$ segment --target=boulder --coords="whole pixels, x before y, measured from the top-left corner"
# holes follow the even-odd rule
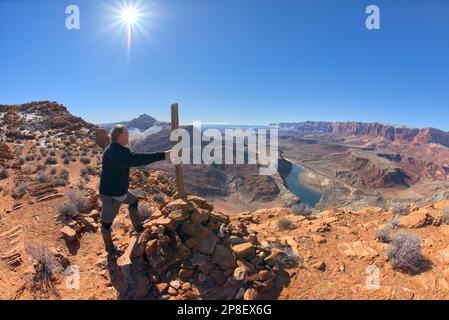
[[[281,263],[281,262],[285,256],[285,252],[277,248],[273,248],[268,256],[264,258],[264,262],[271,266],[275,266]]]
[[[94,211],[93,209],[89,215],[89,217],[90,217],[95,220],[98,220],[100,217],[100,212],[99,214],[98,210],[94,209]]]
[[[188,269],[180,269],[178,275],[181,279],[187,279],[193,276],[194,272],[194,270]]]
[[[235,259],[231,251],[227,248],[220,244],[216,244],[215,250],[212,259],[213,262],[219,265],[219,267],[223,270],[233,269],[236,265]]]
[[[248,273],[252,273],[255,269],[254,265],[253,265],[249,262],[244,259],[239,259],[237,260],[237,264],[239,267],[243,267],[247,272]]]
[[[205,199],[197,196],[192,195],[188,195],[186,199],[192,202],[198,207],[202,209],[204,209],[208,211],[212,211],[213,209],[213,205],[209,204]]]
[[[148,241],[145,246],[145,253],[147,256],[148,257],[152,256],[155,252],[156,254],[157,246],[158,246],[157,241],[156,239],[152,239]]]
[[[209,217],[209,216],[208,212],[202,209],[198,209],[200,210],[196,210],[191,214],[190,218],[193,223],[201,224],[208,221]]]
[[[166,229],[171,230],[175,230],[177,226],[177,225],[176,221],[168,217],[162,216],[155,220],[152,220],[144,225],[145,229],[146,228],[153,226],[153,225],[158,226],[158,225],[162,226]]]
[[[213,234],[210,236],[205,238],[201,238],[197,241],[195,246],[193,248],[194,251],[198,251],[204,254],[211,255],[214,253],[215,248],[218,238],[214,235]]]
[[[246,243],[239,244],[232,246],[232,249],[235,254],[240,258],[247,259],[251,259],[255,254],[255,246],[249,242],[244,242]]]
[[[420,209],[420,210],[415,211],[406,216],[402,216],[400,219],[400,223],[404,226],[410,228],[419,228],[432,224],[433,217],[432,216],[428,210],[424,209]]]
[[[269,270],[263,269],[265,270],[260,270],[258,274],[258,278],[260,281],[264,281],[268,280],[272,278],[272,274]]]
[[[185,220],[189,218],[190,216],[190,214],[188,212],[179,210],[174,210],[176,211],[171,211],[168,216],[168,218],[169,218],[176,222],[180,222]]]
[[[259,294],[257,290],[253,288],[249,288],[244,292],[243,299],[246,300],[257,300],[259,298]]]
[[[197,238],[203,238],[211,236],[214,233],[209,229],[200,224],[194,223],[187,221],[186,223],[185,221],[182,227],[182,231],[187,235]]]
[[[197,254],[194,254],[191,260],[192,265],[195,266],[201,266],[205,264],[206,262],[206,256],[200,253],[195,253]]]
[[[247,278],[247,273],[245,268],[243,267],[237,267],[236,269],[235,267],[234,273],[233,275],[235,280],[237,281],[244,282],[242,283],[246,282]]]
[[[68,226],[64,226],[60,231],[64,239],[69,242],[73,242],[78,241],[78,237],[76,232],[72,228]]]
[[[209,213],[209,219],[215,222],[224,223],[224,224],[228,224],[230,220],[228,216],[219,212],[217,212],[213,211]]]
[[[170,286],[166,283],[161,282],[163,283],[158,283],[154,285],[154,291],[158,294],[162,294],[166,292],[167,292],[167,291],[169,287]]]
[[[76,218],[84,227],[87,231],[97,231],[98,227],[98,225],[92,217],[82,214],[81,214],[76,217]]]
[[[175,200],[167,203],[162,209],[162,213],[164,214],[168,214],[171,212],[175,211],[190,212],[194,210],[194,207],[192,203],[188,201],[186,201],[182,199],[177,199]]]
[[[371,258],[377,256],[378,256],[378,252],[366,244],[360,241],[356,241],[351,243],[345,242],[344,241],[341,245],[341,250],[344,255],[351,257],[356,257],[363,258],[367,257]]]

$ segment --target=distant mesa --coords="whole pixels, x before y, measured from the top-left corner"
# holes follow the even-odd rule
[[[377,122],[370,123],[366,122],[355,122],[353,121],[343,122],[307,121],[303,122],[281,123],[276,124],[280,130],[285,130],[297,133],[302,135],[309,134],[318,134],[323,133],[344,136],[365,136],[382,138],[389,142],[396,142],[420,144],[432,143],[436,143],[449,148],[449,132],[433,128],[413,128],[404,126],[384,124]]]

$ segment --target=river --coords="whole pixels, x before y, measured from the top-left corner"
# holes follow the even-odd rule
[[[301,203],[309,204],[312,208],[319,202],[322,196],[322,192],[318,192],[300,183],[299,178],[299,174],[305,170],[300,166],[292,163],[292,168],[290,172],[284,177],[284,181],[285,185],[289,190],[290,192],[299,197]]]

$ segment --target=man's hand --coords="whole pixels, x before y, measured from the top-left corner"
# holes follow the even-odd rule
[[[165,151],[165,160],[170,160],[171,158],[170,159],[171,150],[167,150],[169,151]]]

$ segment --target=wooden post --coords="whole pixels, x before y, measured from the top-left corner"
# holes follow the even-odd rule
[[[180,164],[175,166],[176,183],[178,192],[177,194],[177,198],[184,198],[185,196],[184,186],[181,166]],[[179,104],[175,103],[171,105],[171,118],[172,130],[175,130],[179,128],[179,122],[178,105]],[[177,141],[173,141],[173,145],[177,145]]]

